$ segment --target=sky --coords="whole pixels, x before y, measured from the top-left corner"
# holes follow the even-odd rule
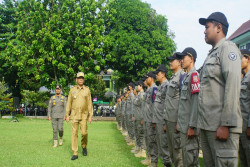
[[[168,20],[168,25],[170,29],[175,35],[174,41],[176,42],[177,46],[177,51],[183,51],[187,47],[192,47],[196,50],[197,54],[196,67],[197,69],[202,66],[205,59],[210,49],[212,48],[211,45],[206,44],[204,38],[204,33],[205,27],[198,23],[199,18],[207,18],[211,13],[216,12],[221,12],[225,14],[229,23],[229,27],[227,37],[234,33],[242,24],[250,19],[250,0],[141,0],[150,4],[151,4],[151,7],[156,10],[157,13],[165,16]]]

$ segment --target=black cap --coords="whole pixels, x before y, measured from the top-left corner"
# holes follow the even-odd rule
[[[156,75],[154,71],[152,71],[148,72],[145,76],[146,78],[151,77],[155,79],[156,79]]]
[[[179,59],[176,54],[175,52],[172,56],[166,58],[169,60],[172,60]]]
[[[143,82],[148,78],[146,77],[144,77],[140,80]]]
[[[140,85],[140,86],[144,86],[144,81],[140,80],[141,81],[137,81],[137,86]]]
[[[226,27],[228,28],[229,26],[226,16],[222,13],[220,12],[215,12],[211,14],[207,17],[209,18],[201,18],[199,19],[199,23],[202,25],[206,25],[207,21],[216,21],[220,23]]]
[[[188,47],[184,49],[183,52],[179,53],[181,52],[176,52],[176,54],[177,58],[181,59],[185,56],[188,55],[193,57],[194,59],[194,61],[196,61],[197,55],[196,51],[191,47]]]
[[[134,83],[131,82],[127,85],[130,86],[134,89],[135,86]]]
[[[167,69],[165,65],[164,64],[160,64],[162,65],[158,66],[157,70],[155,72],[156,74],[160,72],[162,72],[167,73]]]
[[[56,89],[61,89],[61,87],[62,86],[58,85],[57,84]]]
[[[250,55],[250,50],[248,49],[242,49],[241,52],[242,56],[249,57]]]

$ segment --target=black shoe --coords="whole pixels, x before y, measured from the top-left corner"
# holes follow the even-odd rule
[[[171,164],[170,163],[166,163],[165,165],[164,163],[164,167],[171,167]]]
[[[79,158],[78,157],[77,155],[73,155],[71,159],[71,160],[75,160]]]
[[[86,148],[82,148],[82,152],[83,156],[87,156],[87,149]]]

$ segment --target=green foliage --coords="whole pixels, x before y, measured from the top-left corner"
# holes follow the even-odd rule
[[[23,90],[21,93],[21,94],[23,97],[23,103],[24,101],[26,105],[28,105],[40,107],[47,108],[47,104],[45,103],[49,98],[49,92],[38,92],[26,90]]]
[[[41,86],[45,86],[50,89],[55,87],[55,85],[60,84],[67,90],[69,90],[67,87],[73,83],[75,75],[79,70],[90,75],[98,74],[100,70],[104,68],[105,62],[103,58],[104,24],[102,13],[105,12],[105,1],[103,0],[96,1],[90,0],[60,0],[44,1],[24,0],[20,2],[17,8],[17,14],[18,22],[16,36],[19,42],[18,45],[13,42],[9,43],[6,52],[6,59],[9,59],[13,67],[18,69],[17,75],[21,84],[21,89],[26,89],[37,90]],[[32,88],[26,88],[28,85]],[[31,84],[24,84],[28,82]]]
[[[8,93],[8,87],[6,83],[4,81],[4,80],[0,82],[0,110],[5,109],[9,107],[10,100],[9,100],[12,94],[10,93]],[[13,98],[12,101],[13,103]]]
[[[127,83],[131,81],[135,81],[141,77],[150,70],[156,69],[158,65],[167,63],[167,57],[171,55],[175,50],[175,42],[172,40],[173,36],[168,29],[166,16],[158,15],[155,10],[150,7],[150,5],[139,0],[117,0],[109,2],[109,14],[113,16],[113,20],[107,20],[106,25],[110,27],[107,30],[108,38],[111,42],[105,45],[107,50],[109,50],[109,54],[106,55],[106,61],[108,66],[113,69],[118,71],[117,73],[119,77],[118,82],[118,86],[124,86],[124,83]]]
[[[89,89],[90,88],[92,98],[93,97],[97,97],[101,99],[104,99],[104,95],[106,91],[106,86],[104,81],[103,81],[101,76],[94,75],[92,79],[87,80],[85,84],[88,85]]]

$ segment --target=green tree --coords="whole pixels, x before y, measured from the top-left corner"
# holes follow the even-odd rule
[[[104,99],[104,96],[106,92],[106,86],[104,81],[103,81],[101,76],[96,75],[92,77],[94,78],[90,80],[87,80],[85,84],[89,86],[91,93],[92,98],[95,97],[97,97],[101,99]]]
[[[169,30],[167,23],[167,17],[157,14],[155,10],[150,7],[150,5],[139,0],[114,0],[109,2],[109,12],[115,19],[105,19],[106,28],[107,40],[112,41],[105,46],[107,65],[111,68],[118,71],[117,73],[119,78],[116,84],[118,86],[125,86],[126,83],[137,80],[150,70],[156,69],[159,64],[167,64],[167,57],[171,55],[175,50],[176,46],[173,40],[173,34]]]
[[[85,80],[92,80],[94,75],[100,72],[103,67],[104,69],[105,61],[103,54],[104,40],[105,40],[104,33],[105,28],[102,13],[106,12],[105,0],[47,0],[42,1],[28,0],[22,0],[18,6],[17,10],[18,22],[16,36],[19,41],[18,45],[12,42],[8,44],[5,59],[12,63],[12,66],[18,69],[17,74],[19,78],[18,82],[20,83],[22,89],[27,89],[36,90],[41,86],[45,86],[48,88],[53,88],[58,84],[62,85],[66,94],[69,90],[68,86],[74,83],[75,74],[79,71],[86,73]]]
[[[6,83],[3,81],[5,80],[1,81],[0,82],[0,110],[1,110],[5,109],[9,107],[9,103],[8,105],[9,102],[7,101],[6,100],[10,99],[12,95],[11,93],[8,93],[8,87]]]
[[[16,13],[17,9],[18,1],[12,0],[4,0],[0,6],[0,78],[4,77],[5,82],[9,85],[9,89],[13,94],[13,96],[17,96],[20,97],[20,87],[18,83],[17,68],[13,66],[11,61],[15,61],[15,59],[8,59],[8,57],[6,54],[5,50],[7,46],[7,44],[11,41],[15,44],[19,43],[16,39],[17,23],[17,18]]]
[[[39,107],[47,108],[47,104],[45,103],[49,98],[49,92],[38,92],[26,90],[23,90],[21,93],[23,97],[23,102],[27,105],[29,105]]]

